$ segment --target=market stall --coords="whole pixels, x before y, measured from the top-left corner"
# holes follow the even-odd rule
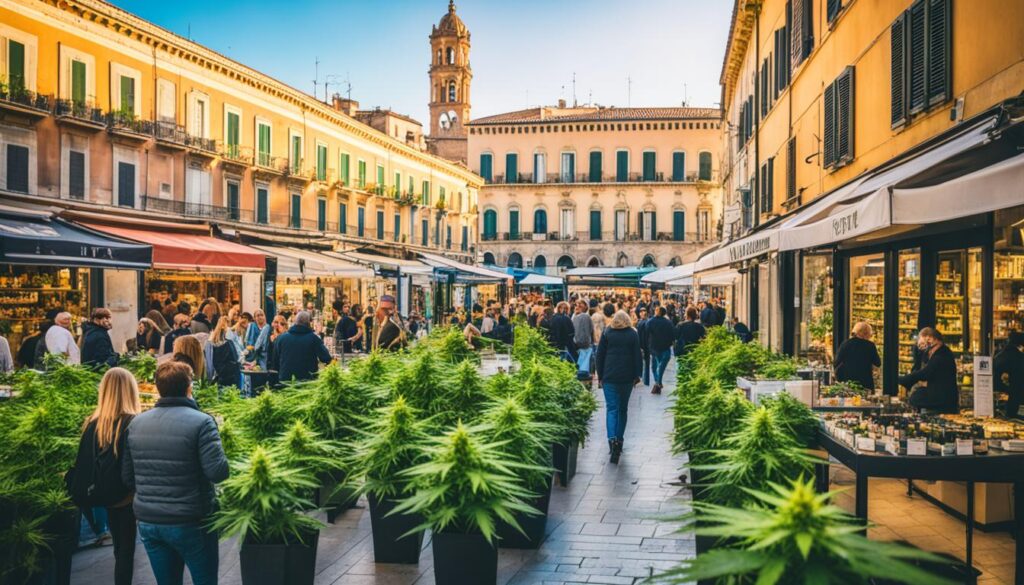
[[[368,296],[372,303],[383,294],[395,295],[400,301],[398,310],[403,317],[414,311],[430,320],[433,268],[417,260],[397,258],[377,253],[373,249],[366,248],[360,250],[337,252],[328,252],[327,254],[348,260],[373,270],[373,281],[366,281]],[[398,293],[399,283],[402,283],[402,294]]]
[[[574,292],[594,296],[617,295],[639,297],[646,289],[641,282],[642,277],[658,270],[654,267],[638,267],[582,267],[570,269],[565,272],[565,284]]]
[[[426,265],[431,266],[435,283],[433,309],[433,320],[438,322],[450,313],[454,308],[461,307],[469,308],[473,296],[472,287],[484,284],[499,285],[499,302],[506,302],[508,286],[513,277],[509,274],[488,268],[466,264],[438,255],[422,252],[417,255]]]
[[[372,272],[366,268],[319,251],[306,250],[293,247],[254,245],[252,247],[276,258],[278,262],[275,284],[275,300],[278,312],[293,313],[301,309],[310,310],[315,325],[326,324],[331,318],[331,305],[337,298],[347,302],[359,302],[362,297],[361,286],[364,280],[372,277]]]

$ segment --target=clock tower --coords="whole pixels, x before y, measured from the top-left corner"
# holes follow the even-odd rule
[[[431,54],[431,65],[429,69],[430,87],[430,135],[428,139],[429,152],[447,159],[466,163],[468,146],[466,124],[470,114],[470,87],[472,76],[469,60],[470,34],[466,26],[456,13],[455,0],[450,0],[447,12],[433,29],[430,36]]]

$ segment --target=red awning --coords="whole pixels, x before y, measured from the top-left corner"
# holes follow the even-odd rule
[[[243,271],[248,272],[265,270],[265,255],[251,248],[205,235],[176,232],[161,232],[100,224],[84,223],[90,228],[127,239],[149,244],[153,247],[153,268],[234,271]]]

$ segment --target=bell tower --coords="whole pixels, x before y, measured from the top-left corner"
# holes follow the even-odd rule
[[[428,147],[431,153],[453,161],[466,162],[468,146],[466,124],[470,114],[470,89],[472,74],[469,61],[470,33],[461,19],[457,16],[454,0],[450,0],[447,12],[434,27],[430,36],[431,54],[431,65],[429,69],[430,87],[430,135],[428,139]]]

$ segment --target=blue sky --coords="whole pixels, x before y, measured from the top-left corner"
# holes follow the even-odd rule
[[[561,97],[572,101],[572,77],[576,74],[576,98],[581,104],[591,98],[601,105],[679,106],[685,96],[691,106],[715,106],[720,98],[719,77],[733,1],[729,0],[467,0],[457,3],[457,12],[472,32],[470,59],[474,75],[471,93],[473,118],[557,101]],[[350,79],[353,96],[364,107],[387,106],[427,123],[429,36],[431,28],[447,10],[447,0],[340,1],[314,0],[267,2],[232,0],[177,0],[168,3],[149,0],[113,0],[114,4],[311,94],[317,58],[319,62],[319,97],[323,96],[323,82],[330,74],[329,92],[344,92],[344,79]]]

